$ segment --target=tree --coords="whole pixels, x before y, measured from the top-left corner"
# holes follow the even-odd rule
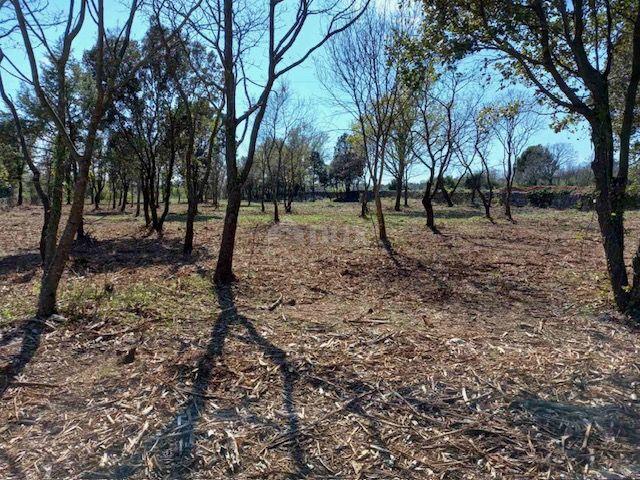
[[[208,147],[208,155],[201,155],[205,150],[204,143],[215,143],[221,126],[221,101],[222,97],[217,89],[219,82],[221,70],[214,54],[207,52],[204,46],[197,42],[182,38],[175,46],[171,45],[167,37],[169,33],[162,24],[163,2],[154,3],[154,13],[155,31],[165,54],[166,62],[168,66],[168,79],[177,93],[179,101],[177,105],[181,120],[184,125],[177,146],[183,160],[183,167],[182,171],[185,182],[188,202],[183,253],[190,256],[193,249],[194,227],[195,216],[210,174],[213,144]],[[171,16],[164,19],[173,28],[177,28],[177,19]]]
[[[6,91],[4,85],[1,73],[0,75],[0,95],[10,112],[16,136],[18,140],[20,153],[32,174],[32,182],[43,207],[43,223],[40,236],[39,249],[42,262],[45,263],[45,246],[48,223],[50,212],[50,200],[40,181],[41,175],[40,171],[33,159],[31,152],[31,145],[28,139],[25,131],[23,119],[21,118],[13,101]],[[4,55],[0,47],[0,65],[4,59]]]
[[[542,182],[552,186],[553,178],[559,167],[558,163],[547,147],[540,145],[534,145],[526,148],[516,160],[515,167],[515,177],[517,182],[527,185],[537,185]]]
[[[576,159],[576,153],[573,147],[567,143],[556,143],[548,146],[548,149],[553,159],[553,162],[551,170],[547,172],[551,182],[558,172],[574,163]]]
[[[393,122],[389,150],[389,160],[387,163],[388,170],[394,176],[396,197],[394,207],[395,211],[401,211],[401,201],[403,186],[406,188],[408,170],[411,164],[415,159],[413,152],[414,149],[413,144],[415,140],[414,128],[418,115],[418,110],[416,104],[416,94],[408,90],[401,93],[405,98],[398,103]]]
[[[636,254],[632,263],[633,277],[630,283],[624,257],[625,230],[624,226],[625,194],[628,181],[631,139],[636,128],[634,123],[640,76],[640,4],[626,0],[584,2],[580,0],[571,2],[535,0],[530,1],[492,0],[423,0],[425,15],[430,21],[424,23],[422,43],[410,47],[412,54],[422,56],[435,49],[451,60],[472,52],[485,51],[498,53],[490,57],[495,67],[507,78],[517,75],[553,108],[582,119],[589,124],[594,151],[592,166],[597,190],[596,209],[612,289],[616,305],[621,311],[634,310],[640,301],[640,250]],[[625,37],[630,40],[631,46],[624,52]]]
[[[492,172],[489,161],[490,146],[493,139],[493,129],[487,123],[488,118],[486,114],[490,111],[485,108],[480,108],[474,115],[472,130],[471,150],[470,161],[465,165],[472,181],[472,188],[474,188],[481,200],[485,210],[485,217],[492,222],[491,210],[493,199],[493,191],[494,185]],[[480,163],[480,170],[476,174],[472,170],[472,166],[476,157]],[[486,184],[487,194],[484,193],[483,188]]]
[[[132,0],[128,16],[116,37],[108,37],[105,26],[104,0],[71,2],[61,29],[45,29],[46,23],[41,15],[48,13],[47,5],[37,9],[21,0],[11,0],[16,23],[8,30],[19,36],[29,64],[29,76],[20,71],[21,78],[28,78],[43,109],[58,129],[54,151],[53,184],[49,219],[46,234],[44,271],[41,283],[38,305],[38,316],[48,316],[55,312],[57,289],[70,252],[73,240],[82,223],[85,194],[96,141],[103,124],[105,113],[109,108],[123,76],[132,75],[139,65],[127,65],[126,74],[122,69],[130,44],[129,39],[134,19],[140,7],[140,0]],[[91,104],[81,138],[67,120],[71,100],[67,95],[67,69],[73,46],[85,24],[87,17],[95,22],[95,45],[92,52],[93,58],[90,87],[92,93]],[[63,230],[59,234],[64,166],[67,155],[78,169],[75,181],[72,204]],[[55,68],[56,88],[52,92],[41,80],[41,71],[37,59],[37,50],[34,46],[34,38],[39,46],[50,57]],[[61,30],[62,36],[57,38]]]
[[[315,193],[315,189],[316,181],[325,190],[329,182],[329,171],[319,150],[312,150],[309,160],[309,172],[311,184],[311,190],[314,195]]]
[[[337,139],[334,151],[333,159],[329,166],[329,176],[337,183],[343,185],[346,195],[350,192],[353,186],[364,174],[365,162],[363,156],[359,154],[353,144],[353,141],[349,134],[344,133]]]
[[[187,67],[181,45],[175,44],[171,50],[166,47],[158,49],[158,44],[162,45],[165,33],[156,25],[151,27],[141,43],[138,55],[142,56],[153,53],[154,61],[145,64],[132,76],[119,96],[113,110],[117,128],[123,137],[127,139],[130,149],[135,153],[139,167],[139,182],[141,187],[146,225],[162,236],[164,223],[169,211],[172,183],[176,166],[180,137],[184,132],[187,124],[178,108],[180,96],[174,79],[185,72]]]
[[[439,233],[435,223],[433,204],[433,200],[438,191],[445,191],[445,176],[449,170],[462,146],[464,134],[472,117],[462,96],[467,80],[455,71],[442,72],[439,78],[430,81],[424,91],[420,93],[420,97],[418,105],[418,121],[415,129],[416,133],[413,149],[416,159],[427,169],[427,177],[422,199],[422,204],[425,210],[427,219],[427,227],[435,233]]]
[[[401,99],[399,95],[400,81],[395,63],[388,53],[393,39],[393,28],[398,25],[389,14],[379,9],[370,9],[356,26],[338,36],[329,46],[328,69],[331,74],[331,83],[328,87],[336,102],[344,106],[353,116],[358,128],[358,133],[361,139],[369,179],[372,183],[373,196],[375,204],[379,240],[388,241],[380,193],[388,146],[395,112]],[[334,94],[333,86],[338,88]]]
[[[310,171],[310,161],[312,152],[321,148],[324,136],[315,130],[311,121],[306,118],[302,123],[294,128],[291,132],[286,146],[285,167],[283,171],[283,182],[285,190],[285,213],[292,213],[292,204],[295,197],[305,190],[306,184],[306,176]]]
[[[0,162],[3,166],[8,178],[7,179],[10,184],[17,187],[17,192],[16,205],[23,205],[23,178],[26,161],[24,156],[20,154],[19,141],[16,137],[13,121],[7,118],[0,121]]]
[[[277,80],[300,65],[336,34],[349,28],[365,11],[369,0],[362,4],[356,0],[338,1],[325,5],[314,7],[315,2],[308,0],[271,0],[267,2],[239,2],[232,0],[203,0],[198,3],[198,12],[189,22],[203,43],[214,51],[223,67],[223,80],[220,91],[224,102],[223,130],[225,138],[224,150],[226,167],[227,203],[225,218],[214,278],[217,285],[234,282],[233,257],[243,185],[247,180],[254,162],[260,131],[270,95]],[[311,40],[308,47],[299,48],[301,33],[310,38],[309,25],[319,26],[323,19],[329,21],[315,40]],[[185,17],[180,1],[166,5],[173,17]],[[246,140],[246,157],[242,164],[237,163],[238,146]],[[262,56],[261,67],[246,65],[249,61],[255,65],[255,59]],[[244,106],[240,103],[244,94]],[[260,52],[260,45],[266,48]]]
[[[263,162],[269,174],[273,207],[274,224],[280,221],[278,204],[281,186],[284,186],[284,176],[285,162],[290,153],[287,145],[291,136],[302,120],[303,113],[299,105],[292,103],[291,93],[287,84],[282,84],[273,94],[269,102],[270,106],[265,121],[267,130],[264,132],[263,151],[261,152],[264,157]]]
[[[505,185],[503,196],[505,215],[509,220],[513,221],[511,206],[512,191],[516,173],[515,163],[525,149],[532,136],[538,128],[538,118],[531,105],[522,95],[515,92],[509,92],[504,97],[493,104],[487,112],[486,121],[490,122],[491,127],[494,132],[494,138],[502,149],[502,163]]]

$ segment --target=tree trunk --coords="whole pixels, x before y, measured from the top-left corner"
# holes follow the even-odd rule
[[[408,181],[405,177],[404,186],[404,206],[407,207],[409,206],[408,201]]]
[[[368,191],[366,187],[362,193],[361,192],[360,198],[360,202],[361,208],[360,217],[362,218],[366,218],[368,214],[369,210],[368,205]]]
[[[443,196],[446,202],[448,207],[453,207],[454,205],[452,201],[451,197],[444,184],[445,183],[441,181],[440,186]]]
[[[84,225],[83,216],[81,216],[80,219],[77,231],[76,240],[79,242],[83,242],[87,240],[87,237],[84,229]]]
[[[76,180],[71,208],[68,219],[57,246],[52,252],[52,256],[47,256],[44,272],[41,282],[38,304],[38,317],[47,317],[55,313],[57,292],[58,286],[74,239],[82,220],[85,196],[90,160],[83,156],[80,162],[78,176]]]
[[[120,210],[122,212],[124,212],[126,208],[128,201],[129,183],[124,183],[122,188],[123,192],[122,197],[122,202]]]
[[[17,202],[17,206],[21,206],[23,203],[23,183],[21,175],[18,179],[18,191]]]
[[[151,224],[151,220],[150,211],[152,208],[150,204],[150,196],[148,191],[145,185],[142,186],[143,200],[143,209],[145,220],[145,224],[147,227]]]
[[[100,204],[102,193],[103,188],[99,184],[96,188],[96,191],[94,199],[94,207],[95,211],[100,209]]]
[[[476,190],[482,202],[485,212],[485,216],[488,220],[493,221],[490,211],[491,207],[492,194],[491,191],[490,191],[488,196],[483,193],[479,187]]]
[[[274,223],[278,223],[280,222],[279,211],[279,205],[276,197],[274,197],[273,202],[274,211],[273,212],[273,219]]]
[[[511,186],[507,184],[506,189],[506,191],[504,197],[504,202],[505,214],[506,218],[510,221],[513,221],[511,210],[511,204],[512,190]]]
[[[273,212],[273,219],[274,223],[280,223],[279,210],[279,201],[278,203],[279,191],[278,181],[276,178],[276,182],[272,182],[272,201],[274,209]]]
[[[624,259],[624,186],[616,184],[615,180],[611,175],[613,163],[614,149],[611,130],[603,128],[592,124],[592,139],[594,147],[594,158],[592,166],[598,193],[595,206],[605,254],[610,281],[616,305],[621,312],[627,310],[629,302],[628,276]],[[640,267],[636,257],[633,262],[635,271],[636,266]]]
[[[439,232],[435,225],[435,221],[433,208],[431,188],[431,183],[427,182],[424,194],[423,193],[422,203],[426,213],[427,219],[427,227],[435,233],[439,233]]]
[[[141,194],[140,181],[136,182],[136,210],[135,217],[139,217],[140,213],[141,199]]]
[[[395,211],[401,211],[402,186],[402,180],[403,176],[401,174],[396,180],[396,196],[394,208]]]
[[[54,146],[54,163],[52,167],[51,196],[50,195],[51,205],[51,209],[47,226],[47,230],[45,242],[45,269],[50,262],[54,253],[58,239],[58,231],[62,210],[63,184],[64,169],[67,151],[63,143],[64,141],[61,134],[58,134]]]
[[[193,191],[188,196],[188,203],[186,225],[185,239],[183,249],[183,254],[188,255],[192,253],[193,249],[194,227],[194,223],[197,212],[197,192]]]
[[[388,241],[382,203],[379,193],[379,185],[375,185],[373,190],[374,196],[374,200],[376,208],[376,214],[378,225],[379,239],[383,241]]]
[[[288,196],[285,200],[285,213],[290,214],[292,211],[292,206],[293,198],[291,190]]]
[[[228,198],[221,243],[215,273],[214,280],[216,284],[228,284],[236,280],[233,274],[233,258],[238,218],[241,202],[241,187],[237,186],[230,186],[228,194]]]

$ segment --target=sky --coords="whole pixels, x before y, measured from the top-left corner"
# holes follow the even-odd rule
[[[354,119],[336,104],[330,92],[325,89],[318,77],[323,68],[323,53],[321,48],[304,63],[288,73],[284,79],[288,84],[293,94],[307,104],[309,111],[319,130],[326,133],[325,161],[330,162],[336,139],[349,128]],[[531,144],[571,143],[576,152],[576,160],[580,163],[587,163],[591,156],[591,145],[586,128],[578,128],[576,132],[567,132],[555,133],[549,126],[550,118],[541,118],[541,129],[532,137]],[[298,42],[291,52],[291,59],[303,53],[317,41],[322,23],[315,20],[307,25],[298,39]],[[120,0],[105,0],[106,10],[106,23],[108,28],[121,25],[128,13],[128,7]],[[485,98],[489,100],[499,95],[498,81],[488,85],[484,84],[476,62],[471,59],[462,64],[461,71],[471,73],[478,72],[478,91],[482,90]],[[2,48],[7,56],[22,70],[28,72],[28,61],[19,43],[3,40]],[[88,21],[74,44],[74,56],[79,57],[83,50],[91,46],[95,37],[95,26],[92,21]],[[147,20],[141,14],[136,20],[133,31],[133,37],[137,39],[142,38],[148,26]],[[3,70],[3,77],[8,92],[14,96],[19,87],[20,81]],[[258,48],[252,62],[256,70],[264,71],[265,63],[258,51],[265,52],[264,48]],[[51,0],[49,5],[61,11],[68,7],[68,0]],[[376,0],[378,8],[385,6],[396,9],[397,0]],[[414,181],[420,180],[421,172],[420,168],[414,168]],[[498,153],[494,153],[494,162],[499,165]]]

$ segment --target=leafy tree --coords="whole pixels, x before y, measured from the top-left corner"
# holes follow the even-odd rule
[[[15,186],[17,192],[16,205],[22,205],[23,201],[23,176],[26,162],[20,152],[19,147],[19,142],[16,137],[13,122],[8,118],[0,120],[0,164],[2,165],[6,183],[11,186]]]
[[[545,183],[551,186],[555,173],[559,170],[559,165],[556,159],[548,148],[542,145],[534,145],[526,148],[516,160],[515,166],[516,178],[517,182],[527,185],[537,185],[540,183]]]
[[[310,155],[309,164],[310,162],[309,168],[311,179],[311,189],[315,194],[315,188],[316,180],[325,190],[329,182],[329,170],[322,157],[320,152],[317,150],[313,150]]]
[[[329,167],[329,176],[337,183],[343,185],[346,193],[349,193],[355,182],[364,175],[365,161],[362,155],[359,155],[354,147],[349,134],[344,133],[338,138],[335,146],[333,159]]]

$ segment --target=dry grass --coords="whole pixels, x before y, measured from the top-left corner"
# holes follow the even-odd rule
[[[427,232],[419,209],[387,214],[393,248],[385,249],[375,241],[371,222],[357,219],[357,206],[322,203],[300,205],[276,227],[256,207],[243,208],[235,267],[241,281],[231,290],[216,290],[209,284],[221,228],[221,214],[205,207],[196,228],[196,252],[191,260],[181,257],[182,216],[172,216],[162,241],[146,236],[132,215],[88,214],[85,221],[94,241],[76,249],[60,293],[62,317],[43,323],[31,319],[39,275],[36,247],[40,211],[29,208],[0,213],[0,367],[5,373],[0,402],[0,477],[9,479],[142,478],[403,478],[640,478],[640,366],[637,330],[612,314],[601,248],[592,213],[520,210],[515,225],[500,220],[494,225],[484,220],[478,210],[466,207],[439,208],[441,236]],[[631,215],[630,238],[636,238],[640,216]]]

